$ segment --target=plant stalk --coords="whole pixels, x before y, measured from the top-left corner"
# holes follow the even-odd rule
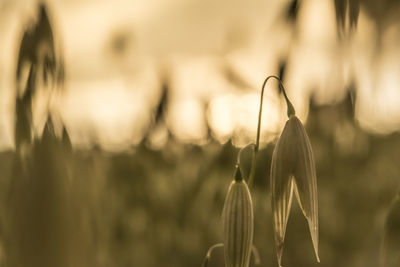
[[[257,133],[256,137],[256,141],[252,155],[251,167],[250,172],[248,183],[250,189],[254,181],[256,165],[256,160],[259,148],[260,133],[261,125],[262,108],[263,106],[264,92],[266,84],[270,78],[272,78],[276,79],[279,83],[280,90],[283,92],[286,101],[287,107],[287,115],[289,119],[291,115],[292,116],[295,115],[295,110],[292,104],[288,98],[285,89],[281,80],[279,77],[273,75],[269,75],[264,81],[262,85],[261,93],[260,98],[260,105],[258,117]]]

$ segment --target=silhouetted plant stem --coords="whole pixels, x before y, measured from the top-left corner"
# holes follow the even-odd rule
[[[258,153],[259,147],[260,134],[261,126],[261,120],[263,103],[265,86],[269,79],[272,78],[276,79],[279,83],[280,90],[283,92],[286,101],[287,107],[287,116],[289,117],[295,115],[295,110],[292,104],[288,98],[284,87],[280,78],[276,76],[272,75],[270,75],[264,80],[261,91],[260,100],[260,105],[258,117],[257,133],[256,137],[256,141],[253,152],[252,157],[251,167],[248,184],[251,189],[252,183],[253,185],[254,180],[256,165],[256,158]]]

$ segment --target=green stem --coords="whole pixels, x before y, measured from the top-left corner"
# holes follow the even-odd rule
[[[288,98],[281,80],[279,77],[272,75],[266,78],[263,83],[261,92],[260,101],[260,105],[258,117],[258,122],[256,139],[256,143],[253,151],[251,167],[249,178],[249,187],[251,187],[254,181],[255,172],[256,166],[256,158],[258,153],[259,147],[260,134],[261,124],[262,108],[263,104],[264,92],[267,81],[271,78],[272,78],[276,79],[279,83],[280,89],[283,93],[286,101],[287,107],[287,116],[289,117],[295,115],[295,110],[292,104]]]

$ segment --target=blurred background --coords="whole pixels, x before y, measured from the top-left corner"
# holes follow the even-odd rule
[[[312,144],[316,163],[319,195],[320,245],[320,265],[316,262],[307,225],[297,204],[293,205],[288,225],[282,262],[283,266],[400,266],[400,200],[396,196],[400,183],[400,2],[396,0],[254,0],[250,1],[196,0],[143,1],[108,0],[0,0],[0,266],[78,266],[200,266],[209,246],[222,241],[221,213],[226,192],[231,181],[238,148],[255,141],[261,84],[269,74],[281,77],[298,116],[304,123]],[[261,131],[261,148],[257,161],[255,185],[252,189],[255,218],[255,243],[260,253],[262,266],[277,266],[273,238],[269,189],[269,174],[272,151],[286,120],[286,106],[274,80],[266,86]],[[208,266],[224,266],[223,250],[216,250]],[[250,149],[242,155],[243,171],[248,174],[250,164]]]

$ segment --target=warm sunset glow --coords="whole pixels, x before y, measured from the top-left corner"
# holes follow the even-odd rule
[[[382,52],[376,53],[374,25],[363,9],[360,13],[358,26],[351,40],[340,42],[336,31],[334,3],[327,1],[307,0],[302,4],[298,14],[299,24],[292,30],[286,22],[274,19],[272,15],[282,9],[284,1],[270,1],[266,4],[256,1],[250,5],[240,1],[226,9],[222,2],[186,3],[176,0],[161,4],[155,1],[135,2],[121,0],[116,3],[86,1],[82,3],[55,1],[51,4],[55,25],[65,57],[67,80],[62,100],[58,108],[70,130],[73,143],[77,145],[88,145],[93,137],[105,147],[119,146],[128,147],[141,141],[158,100],[152,94],[159,94],[160,80],[159,69],[167,69],[171,92],[170,99],[172,103],[167,113],[170,129],[174,136],[186,142],[199,142],[206,137],[206,121],[210,123],[213,137],[223,143],[230,138],[237,140],[239,131],[242,140],[236,144],[243,144],[254,137],[258,102],[256,93],[266,75],[276,73],[279,59],[286,54],[287,70],[284,82],[296,108],[298,116],[306,121],[308,112],[309,97],[313,96],[317,104],[336,103],[343,98],[347,88],[353,82],[357,84],[356,116],[361,125],[371,132],[390,132],[399,130],[400,118],[398,107],[399,76],[398,25],[389,26],[382,35]],[[18,1],[4,9],[1,24],[9,27],[1,26],[1,83],[0,147],[7,148],[13,146],[12,134],[13,82],[12,68],[14,64],[13,53],[9,53],[19,36],[18,31],[23,23],[16,18],[32,13]],[[263,123],[263,139],[268,140],[282,127],[283,119],[278,116],[282,102],[275,96],[269,96],[266,101]],[[118,59],[112,60],[113,32],[121,29],[129,29],[126,36],[120,35],[120,42],[128,42]],[[40,128],[44,125],[45,112],[35,112],[35,125]],[[46,95],[36,96],[35,111],[46,105]],[[252,12],[239,12],[244,6]],[[268,5],[267,10],[260,12],[263,5]],[[241,27],[234,23],[238,20],[242,22]],[[211,6],[215,12],[209,12]]]
[[[0,0],[0,267],[268,267],[400,267],[400,0],[64,0]]]

